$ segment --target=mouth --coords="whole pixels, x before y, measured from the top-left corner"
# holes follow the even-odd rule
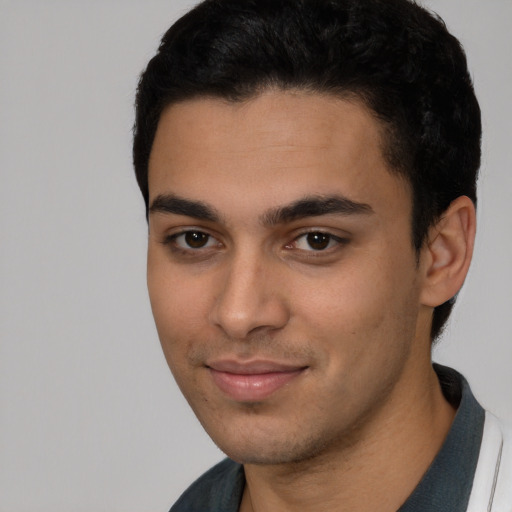
[[[205,365],[209,370],[214,382],[221,392],[237,402],[256,402],[266,399],[298,377],[309,367],[305,366],[297,366],[262,360],[243,362],[231,360],[218,360]]]

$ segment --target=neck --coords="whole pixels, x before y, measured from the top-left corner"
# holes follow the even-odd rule
[[[444,399],[437,377],[428,359],[422,368],[415,367],[408,370],[380,410],[360,429],[349,439],[344,438],[340,443],[313,458],[291,464],[270,466],[260,465],[245,465],[246,485],[240,512],[288,512],[297,511],[306,512],[321,509],[336,511],[365,512],[377,510],[384,512],[394,512],[403,504],[419,482],[439,451],[452,423],[456,411]]]

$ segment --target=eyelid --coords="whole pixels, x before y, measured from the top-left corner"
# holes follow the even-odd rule
[[[311,255],[320,256],[323,254],[329,253],[348,243],[348,237],[333,233],[329,230],[324,228],[311,228],[306,231],[304,231],[295,236],[292,241],[286,244],[285,248],[289,249],[293,249],[307,253],[311,253]],[[299,240],[312,234],[320,234],[329,237],[329,245],[323,249],[316,249],[312,248],[306,249],[300,249],[295,246]],[[333,245],[332,242],[336,242]]]
[[[166,246],[170,247],[172,251],[190,254],[195,253],[203,252],[212,248],[213,247],[220,247],[222,244],[216,236],[202,228],[188,227],[184,227],[175,232],[165,235],[161,243]],[[187,235],[189,233],[198,233],[206,235],[208,238],[206,245],[196,248],[184,245],[182,246],[175,241],[180,237]]]
[[[219,235],[213,233],[208,229],[202,227],[188,226],[177,227],[171,232],[164,235],[160,242],[162,245],[166,246],[171,253],[189,257],[204,257],[221,248],[225,248],[224,243],[220,239]],[[341,248],[349,243],[349,236],[344,233],[333,233],[334,229],[326,228],[311,227],[305,228],[291,236],[291,240],[282,247],[287,251],[294,251],[294,253],[303,257],[312,258],[319,258],[330,255],[334,256]],[[297,242],[312,234],[317,234],[324,235],[329,238],[328,244],[325,248],[303,247],[297,247]],[[190,246],[185,242],[178,243],[179,237],[183,237],[188,233],[197,233],[204,234],[208,239],[205,245],[197,247]]]

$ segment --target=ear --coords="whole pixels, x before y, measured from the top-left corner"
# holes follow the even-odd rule
[[[476,215],[474,203],[466,196],[460,196],[452,202],[439,221],[430,229],[427,243],[422,249],[421,259],[424,270],[424,284],[421,295],[421,303],[426,306],[435,307],[445,302],[455,296],[462,286],[466,277],[470,264],[473,252],[476,229]]]

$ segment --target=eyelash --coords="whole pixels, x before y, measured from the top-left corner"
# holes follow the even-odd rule
[[[283,247],[287,250],[297,250],[311,258],[320,257],[323,255],[330,254],[335,251],[341,246],[347,244],[348,240],[325,231],[317,229],[302,233],[297,236]],[[163,245],[170,247],[173,252],[188,256],[196,256],[203,255],[208,250],[214,248],[219,248],[224,245],[220,242],[212,235],[199,229],[187,229],[167,236],[163,241]],[[194,235],[206,238],[205,245],[196,248],[192,247],[186,242],[187,247],[180,246],[177,241],[180,237],[185,237],[188,235]],[[306,240],[309,236],[317,236],[324,237],[324,239],[320,238],[319,243],[327,242],[326,247],[316,249],[311,246],[312,241],[306,242],[310,248],[304,249],[297,247],[297,243],[302,239]],[[211,241],[217,241],[213,245]]]
[[[340,245],[346,244],[347,240],[328,232],[320,230],[314,230],[300,234],[291,242],[284,247],[292,249],[292,246],[296,246],[298,241],[302,239],[307,240],[309,236],[320,237],[320,243],[326,241],[327,243],[326,247],[316,249],[311,244],[317,241],[310,240],[306,241],[310,248],[311,249],[302,249],[295,247],[299,250],[310,253],[313,253],[309,256],[324,254],[336,249]]]
[[[163,245],[170,246],[173,251],[178,252],[185,254],[197,253],[198,252],[211,247],[208,244],[213,240],[217,239],[215,237],[199,229],[187,229],[173,234],[166,237],[163,241]],[[193,234],[203,236],[207,238],[206,243],[204,246],[194,248],[189,246],[187,247],[182,247],[178,245],[177,240],[181,237],[185,237]],[[216,246],[222,246],[221,242],[217,242]]]

